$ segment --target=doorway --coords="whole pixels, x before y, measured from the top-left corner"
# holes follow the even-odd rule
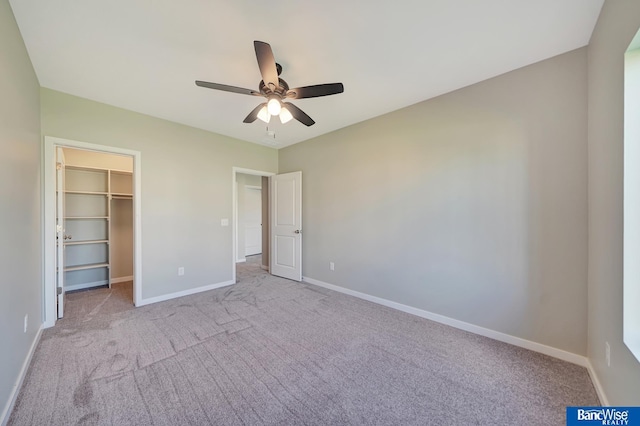
[[[237,264],[249,261],[253,263],[259,262],[261,268],[268,271],[269,259],[269,210],[268,206],[269,192],[269,177],[275,175],[273,173],[234,167],[232,171],[233,197],[233,282],[237,282]]]
[[[237,232],[236,250],[237,248],[236,263],[245,262],[247,256],[252,256],[261,255],[263,250],[262,246],[263,232],[263,218],[262,197],[263,193],[262,176],[244,174],[239,172],[236,176],[236,195],[237,205],[236,210]]]
[[[141,299],[140,248],[141,243],[140,222],[140,153],[135,151],[45,136],[43,165],[44,209],[44,264],[45,327],[53,327],[57,318],[63,316],[66,291],[81,290],[129,283],[129,290],[125,292],[118,288],[118,293],[128,295],[129,302],[138,305]]]
[[[260,263],[262,268],[271,274],[297,281],[302,281],[302,175],[301,171],[280,174],[237,168],[233,167],[232,172],[233,218],[232,270],[233,282],[237,282],[237,265],[247,261],[246,252],[246,234],[238,230],[245,227],[244,222],[239,221],[239,200],[244,198],[244,190],[248,186],[249,190],[256,189],[253,184],[237,183],[244,179],[242,175],[250,175],[252,179],[259,175],[262,183],[260,187],[262,204],[261,212],[262,222],[262,249]],[[240,197],[238,187],[243,185]],[[239,251],[243,255],[239,258]]]

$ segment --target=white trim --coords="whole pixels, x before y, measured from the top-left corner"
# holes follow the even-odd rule
[[[132,281],[134,280],[134,276],[123,276],[125,277],[112,278],[111,281],[112,285],[114,283],[118,283]]]
[[[602,406],[610,406],[610,404],[603,387],[596,373],[590,360],[588,358],[586,367],[599,399]]]
[[[236,263],[242,263],[246,262],[246,258],[242,259],[238,259],[237,258]]]
[[[142,276],[142,226],[141,222],[142,212],[142,207],[141,166],[141,153],[137,151],[134,157],[133,185],[134,205],[134,261],[133,268],[134,276],[133,283],[134,305],[138,306],[142,299],[142,287],[143,283]]]
[[[43,254],[43,282],[44,286],[43,297],[44,327],[46,328],[54,326],[57,319],[56,290],[56,238],[55,231],[56,227],[55,210],[56,206],[55,191],[56,174],[55,159],[55,145],[51,143],[47,143],[47,136],[43,141],[44,147],[42,161],[43,172],[42,183],[43,232],[42,236]]]
[[[236,167],[232,167],[232,185],[231,189],[232,195],[232,268],[232,282],[236,283],[237,244],[238,235],[237,218],[237,185],[236,181],[237,177],[237,173],[267,177],[275,176],[276,173],[255,170]]]
[[[237,173],[252,175],[261,176],[265,176],[267,177],[275,175],[277,173],[256,170],[237,167],[233,167],[234,175]]]
[[[44,328],[53,327],[57,319],[56,304],[55,257],[55,147],[59,146],[82,149],[92,151],[132,156],[134,164],[133,174],[134,216],[134,283],[133,287],[134,299],[134,305],[138,306],[142,298],[142,237],[141,214],[142,199],[141,178],[141,152],[132,150],[48,136],[44,136],[43,143],[44,147],[42,156],[43,182],[43,232],[42,241],[44,249],[43,276],[44,290],[43,294],[44,314]]]
[[[80,290],[88,288],[108,285],[109,281],[107,280],[101,280],[103,281],[98,281],[94,282],[84,283],[73,285],[65,285],[65,292],[72,291]]]
[[[510,335],[461,321],[448,317],[374,296],[327,283],[311,278],[303,276],[303,282],[315,285],[339,292],[395,309],[469,332],[490,338],[537,352],[575,364],[585,367],[589,364],[586,357]]]
[[[196,288],[184,290],[179,292],[172,293],[154,297],[141,300],[136,306],[142,306],[169,300],[198,293],[216,289],[234,284],[235,284],[235,280],[233,281],[227,281]]]
[[[32,343],[26,358],[25,358],[17,379],[12,389],[7,402],[0,417],[0,425],[5,426],[8,421],[15,404],[18,395],[22,385],[35,350],[40,340],[43,329],[43,325],[41,324]]]

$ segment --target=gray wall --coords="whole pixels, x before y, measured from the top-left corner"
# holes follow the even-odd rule
[[[80,98],[43,88],[41,92],[42,122],[42,134],[141,151],[142,165],[142,295],[144,299],[232,280],[232,226],[221,227],[221,218],[232,220],[232,167],[238,167],[276,172],[277,168],[277,150],[265,147]],[[176,270],[181,266],[185,268],[185,275],[179,277]]]
[[[303,275],[315,279],[418,308],[581,355],[586,355],[587,339],[587,121],[587,48],[582,48],[416,105],[280,150],[279,173],[303,170]],[[335,262],[335,272],[329,270],[329,262]]]
[[[633,0],[607,0],[604,5],[590,43],[588,67],[589,123],[589,316],[588,355],[611,404],[616,405],[640,405],[640,364],[622,342],[622,301],[623,193],[623,104],[624,53],[640,26],[640,2]],[[611,347],[611,367],[607,367],[605,360],[605,344],[608,340]]]
[[[0,417],[5,408],[20,370],[42,322],[41,250],[40,131],[39,85],[7,0],[0,0],[0,151],[0,234],[0,270],[2,274],[0,281],[0,338],[2,345],[0,352]],[[23,321],[26,314],[30,317],[27,333],[23,333]]]

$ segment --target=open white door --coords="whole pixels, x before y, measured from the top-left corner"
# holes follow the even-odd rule
[[[62,318],[64,313],[64,243],[66,239],[64,219],[65,215],[65,195],[64,191],[65,187],[65,166],[64,153],[62,147],[57,147],[56,150],[56,279],[57,301],[57,312],[58,318]]]
[[[302,172],[293,172],[274,176],[270,178],[271,210],[271,274],[298,281],[302,280],[302,267],[301,263],[302,255],[302,207],[301,203],[302,191]]]

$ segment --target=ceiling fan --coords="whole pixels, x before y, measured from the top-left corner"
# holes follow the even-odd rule
[[[227,85],[196,80],[196,85],[201,87],[248,95],[265,97],[267,101],[257,106],[242,122],[247,123],[252,123],[258,118],[267,123],[270,121],[271,116],[277,115],[283,124],[294,118],[307,126],[312,126],[316,122],[299,108],[290,102],[284,102],[285,99],[299,99],[319,97],[342,93],[344,88],[342,83],[334,83],[306,86],[290,89],[286,81],[279,77],[282,71],[281,65],[276,63],[271,47],[268,43],[260,41],[253,41],[259,68],[262,78],[260,82],[258,91]]]

